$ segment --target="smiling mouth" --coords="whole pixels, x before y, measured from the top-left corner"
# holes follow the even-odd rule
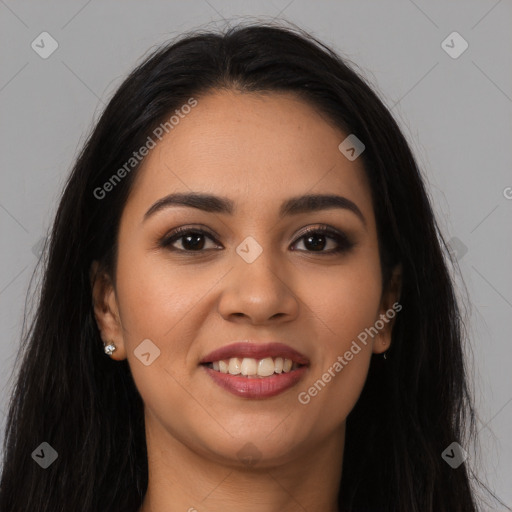
[[[264,378],[286,373],[292,372],[304,366],[287,358],[279,357],[268,357],[261,359],[232,357],[234,358],[220,360],[202,364],[203,366],[220,373],[234,375],[241,377],[254,378]]]

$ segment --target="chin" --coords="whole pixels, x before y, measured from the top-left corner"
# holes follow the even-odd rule
[[[299,447],[305,444],[305,439],[293,439],[289,426],[279,434],[279,426],[273,433],[271,429],[260,430],[256,428],[246,428],[231,437],[228,433],[221,439],[205,441],[204,445],[217,461],[231,466],[253,468],[270,468],[289,462],[297,457]],[[301,428],[296,428],[299,433]],[[272,428],[277,427],[277,423]]]

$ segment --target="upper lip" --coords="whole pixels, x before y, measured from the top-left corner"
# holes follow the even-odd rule
[[[289,346],[279,342],[262,343],[246,342],[241,341],[233,343],[215,350],[203,357],[200,362],[202,364],[228,359],[235,357],[244,358],[244,357],[257,359],[257,360],[269,357],[275,358],[280,357],[290,359],[294,362],[303,365],[309,365],[309,360],[306,356]]]

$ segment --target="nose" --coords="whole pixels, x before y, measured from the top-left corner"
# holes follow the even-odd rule
[[[229,321],[248,322],[254,325],[258,324],[269,325],[277,323],[288,322],[296,318],[299,311],[299,301],[293,288],[292,276],[290,272],[285,272],[283,266],[273,258],[270,251],[264,250],[258,258],[251,263],[247,263],[235,253],[234,258],[234,267],[224,281],[224,289],[220,297],[218,305],[218,311],[224,319]]]

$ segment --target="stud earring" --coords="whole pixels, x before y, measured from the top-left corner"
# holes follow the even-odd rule
[[[114,351],[115,351],[117,347],[115,346],[114,342],[110,341],[109,343],[104,346],[104,351],[107,355],[111,356]]]

